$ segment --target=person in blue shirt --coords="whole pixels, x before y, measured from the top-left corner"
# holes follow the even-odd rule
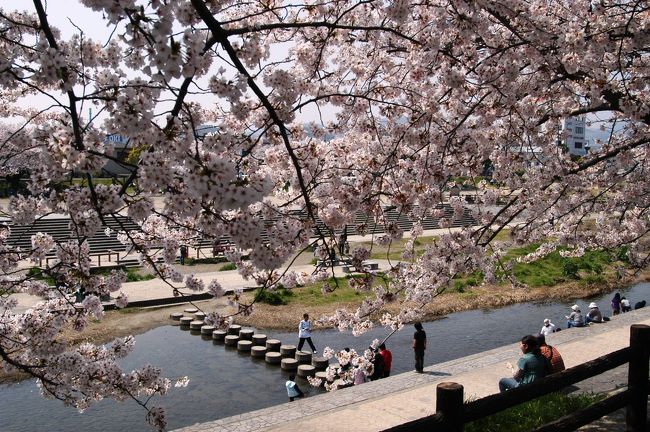
[[[521,338],[520,346],[523,356],[517,361],[517,368],[514,372],[512,378],[502,378],[499,382],[499,390],[503,392],[519,386],[531,383],[538,379],[542,378],[546,375],[549,368],[546,358],[542,355],[538,343],[538,339],[534,336],[528,335]]]
[[[295,381],[295,375],[291,374],[285,384],[290,403],[297,397],[304,397],[304,394],[298,386]]]

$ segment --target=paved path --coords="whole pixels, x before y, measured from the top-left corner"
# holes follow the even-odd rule
[[[427,367],[424,374],[408,372],[385,379],[252,412],[180,429],[178,432],[212,432],[293,431],[328,432],[344,423],[346,430],[374,432],[434,413],[435,407],[436,385],[444,381],[453,381],[465,386],[465,398],[478,398],[498,392],[497,380],[510,374],[504,364],[509,361],[514,363],[520,355],[517,343],[489,351]],[[559,349],[568,368],[627,346],[629,342],[629,326],[634,323],[650,324],[650,307],[618,316],[608,323],[584,328],[567,330],[548,336],[547,341]],[[609,392],[622,384],[626,379],[625,368],[577,384],[579,391],[588,392]],[[587,430],[624,430],[619,416],[610,417],[600,422],[603,426],[599,429],[597,423]]]

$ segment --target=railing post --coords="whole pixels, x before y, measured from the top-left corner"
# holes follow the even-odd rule
[[[648,386],[650,351],[650,325],[632,324],[630,332],[630,343],[631,353],[628,376],[628,389],[630,396],[627,407],[626,414],[626,430],[632,432],[642,432],[646,430],[647,414]]]
[[[462,432],[464,428],[463,409],[463,386],[457,383],[449,382],[444,382],[437,385],[436,408],[436,412],[442,416],[442,430],[450,432]]]

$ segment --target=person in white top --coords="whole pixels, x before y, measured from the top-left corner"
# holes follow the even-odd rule
[[[297,349],[301,351],[305,341],[307,341],[314,354],[318,353],[312,341],[311,336],[311,329],[312,331],[311,322],[309,319],[309,316],[306,312],[303,316],[303,320],[300,321],[299,328],[299,343]]]
[[[556,326],[547,318],[548,319],[544,319],[544,324],[541,330],[540,329],[540,334],[544,335],[545,336],[556,331]]]

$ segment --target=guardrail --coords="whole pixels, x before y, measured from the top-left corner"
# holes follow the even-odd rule
[[[533,432],[568,432],[592,422],[620,408],[626,408],[626,430],[630,432],[642,432],[647,430],[647,409],[649,384],[650,340],[650,326],[635,324],[630,328],[630,346],[539,380],[527,385],[520,386],[506,392],[492,395],[466,403],[463,400],[463,385],[451,382],[440,383],[437,387],[436,402],[436,414],[384,430],[388,432],[420,432],[435,430],[439,432],[462,432],[466,423],[481,419],[552,392],[556,392],[566,387],[628,363],[629,367],[627,389],[604,399],[583,409],[537,428]]]

